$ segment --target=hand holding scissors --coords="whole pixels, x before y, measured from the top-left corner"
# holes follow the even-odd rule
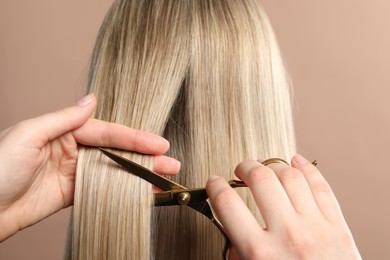
[[[230,259],[352,259],[361,259],[350,231],[345,221],[337,201],[329,185],[316,167],[299,155],[295,155],[291,162],[292,166],[278,162],[265,165],[257,161],[245,161],[236,167],[235,174],[246,183],[251,191],[267,227],[263,230],[239,196],[226,182],[223,178],[215,177],[210,179],[207,185],[207,189],[212,205],[233,245],[235,250],[231,250]]]
[[[329,186],[315,166],[315,161],[311,163],[299,155],[294,157],[292,161],[292,167],[282,159],[272,158],[261,162],[253,161],[247,161],[240,164],[236,170],[236,175],[244,181],[232,180],[226,182],[222,177],[211,177],[207,185],[207,194],[205,188],[188,188],[154,173],[146,168],[113,153],[107,150],[101,149],[104,154],[134,174],[161,188],[165,192],[155,193],[154,200],[155,206],[186,205],[207,217],[216,225],[225,237],[226,243],[221,256],[225,259],[239,258],[244,259],[360,259],[359,253],[336,200]],[[267,225],[266,230],[262,229],[242,200],[233,188],[246,187],[246,183],[250,188]],[[215,211],[218,216],[214,215],[208,200],[208,195]],[[234,250],[229,250],[233,244]]]

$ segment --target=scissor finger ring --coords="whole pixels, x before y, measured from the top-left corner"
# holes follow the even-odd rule
[[[288,162],[280,158],[270,158],[265,160],[261,162],[259,162],[266,166],[273,163],[282,163],[286,165],[291,165]]]
[[[284,159],[278,158],[271,158],[267,159],[263,161],[261,161],[259,160],[260,163],[266,166],[273,163],[281,163],[289,166],[290,164],[286,161]],[[317,164],[318,164],[316,160],[315,160],[311,162],[312,165],[317,166]]]

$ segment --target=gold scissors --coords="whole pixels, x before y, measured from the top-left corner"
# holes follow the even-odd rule
[[[208,196],[205,188],[188,188],[164,177],[155,173],[144,167],[136,163],[102,148],[99,148],[105,155],[123,167],[129,172],[145,180],[163,190],[163,192],[154,193],[154,206],[168,206],[183,205],[188,206],[210,219],[221,232],[225,239],[225,246],[223,250],[223,259],[228,259],[229,250],[231,246],[231,242],[226,234],[222,225],[213,213],[212,208],[208,200]],[[247,187],[244,182],[237,180],[229,180],[229,185],[234,188],[243,187]]]
[[[164,177],[155,173],[144,167],[136,163],[102,148],[99,148],[105,155],[126,169],[126,170],[135,175],[162,189],[165,192],[154,193],[154,206],[168,206],[183,205],[188,206],[210,219],[223,235],[225,239],[225,244],[222,255],[223,259],[228,259],[229,250],[232,245],[230,240],[225,232],[224,227],[216,217],[208,200],[208,196],[205,188],[188,188]],[[282,163],[289,165],[285,160],[278,158],[271,158],[261,162],[264,165],[268,165],[272,163]],[[232,188],[247,187],[247,186],[244,182],[237,180],[231,180],[227,182]],[[317,165],[317,161],[313,161],[312,164]]]

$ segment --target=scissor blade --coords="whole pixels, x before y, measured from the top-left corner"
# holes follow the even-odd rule
[[[165,191],[181,189],[187,189],[183,186],[159,175],[142,166],[123,157],[117,155],[109,151],[102,148],[99,148],[105,155],[123,167],[128,171],[133,174],[143,179]]]

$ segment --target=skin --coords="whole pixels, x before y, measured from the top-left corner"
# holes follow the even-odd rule
[[[215,176],[209,179],[206,187],[213,207],[233,244],[229,259],[361,259],[351,233],[345,221],[338,203],[329,185],[316,167],[299,155],[295,155],[291,161],[291,166],[280,164],[263,165],[257,161],[244,161],[236,167],[235,174],[246,183],[251,191],[264,218],[267,228],[263,229],[256,220],[234,189],[231,188],[223,178]],[[6,239],[18,231],[36,223],[56,212],[73,204],[75,176],[79,144],[91,146],[103,146],[134,151],[154,156],[154,171],[163,174],[177,174],[181,164],[175,159],[161,155],[169,149],[168,141],[158,136],[115,124],[89,118],[96,105],[96,100],[92,94],[81,99],[77,105],[22,122],[0,133],[0,242]]]
[[[93,146],[113,147],[148,154],[154,156],[154,171],[163,174],[176,174],[179,170],[180,164],[177,160],[162,155],[169,149],[168,141],[156,135],[136,130],[120,125],[89,118],[96,105],[96,98],[91,94],[80,100],[77,105],[22,122],[1,132],[0,139],[0,242],[6,239],[19,231],[40,221],[56,212],[73,204],[75,177],[78,153],[78,144]]]
[[[249,187],[266,224],[266,230],[260,226],[235,190],[231,188],[222,177],[213,177],[208,181],[207,189],[211,202],[233,245],[229,259],[361,259],[351,233],[345,221],[338,203],[329,185],[317,168],[300,155],[295,155],[291,161],[291,166],[278,163],[265,166],[257,161],[245,161],[238,165],[235,171],[235,175],[245,182]]]

